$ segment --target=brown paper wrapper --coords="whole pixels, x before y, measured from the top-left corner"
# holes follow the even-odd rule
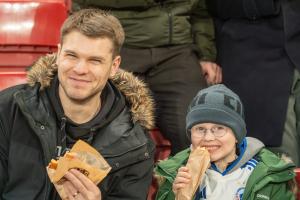
[[[51,182],[53,183],[56,189],[60,196],[63,200],[67,199],[65,192],[62,185],[64,181],[63,175],[64,176],[68,170],[73,169],[77,169],[89,178],[93,182],[96,184],[100,183],[104,179],[111,169],[109,165],[97,150],[92,147],[88,144],[81,140],[78,140],[74,145],[71,150],[62,157],[60,157],[55,165],[56,169],[52,169],[53,164],[50,162],[47,168],[47,172]]]
[[[194,195],[200,184],[204,176],[205,172],[208,168],[210,165],[210,157],[209,153],[205,148],[197,147],[197,148],[191,151],[186,167],[188,168],[190,173],[192,177],[191,181],[187,187],[180,189],[176,195],[176,200],[192,200]]]
[[[62,200],[68,200],[68,198],[65,192],[62,184],[54,183],[53,183],[55,187],[56,190],[60,196]],[[52,174],[55,174],[55,170],[47,167],[48,176],[50,177],[54,175]]]

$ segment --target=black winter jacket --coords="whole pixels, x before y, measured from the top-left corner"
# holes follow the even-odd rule
[[[0,93],[0,199],[19,200],[46,199],[50,199],[51,193],[53,186],[50,182],[46,172],[46,168],[51,158],[55,158],[55,154],[57,137],[57,124],[54,111],[51,107],[49,100],[44,88],[49,86],[52,78],[56,71],[54,63],[55,61],[55,56],[47,56],[38,61],[32,68],[28,75],[29,79],[29,84],[16,86],[5,90]],[[144,84],[127,72],[120,71],[112,80],[114,86],[125,96],[127,104],[115,117],[97,130],[91,145],[99,151],[110,165],[112,169],[108,175],[99,185],[102,195],[102,199],[146,199],[148,189],[151,183],[153,164],[153,157],[154,147],[153,143],[149,137],[146,130],[152,127],[153,123],[152,109],[153,103]]]

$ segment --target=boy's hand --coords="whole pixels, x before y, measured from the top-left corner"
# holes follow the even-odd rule
[[[178,191],[182,188],[186,187],[189,183],[191,180],[191,176],[189,172],[189,169],[187,167],[183,166],[178,169],[178,172],[172,186],[172,190],[174,193],[176,195]]]

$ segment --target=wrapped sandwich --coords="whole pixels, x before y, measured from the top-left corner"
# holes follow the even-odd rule
[[[79,140],[74,144],[73,148],[62,157],[57,160],[52,159],[47,168],[48,175],[51,181],[54,185],[59,194],[62,199],[66,199],[66,197],[62,184],[65,181],[64,176],[68,170],[72,169],[76,169],[85,175],[93,182],[96,184],[100,183],[107,175],[111,169],[109,165],[97,150],[81,140]]]
[[[189,157],[186,167],[188,168],[191,175],[192,175],[192,179],[188,186],[184,188],[180,189],[176,195],[176,200],[192,200],[194,195],[200,184],[204,176],[205,172],[208,168],[210,165],[210,157],[209,153],[205,148],[197,147],[197,148],[192,150]]]

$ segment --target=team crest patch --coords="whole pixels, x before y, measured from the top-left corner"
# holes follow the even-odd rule
[[[242,187],[238,189],[235,195],[234,200],[242,200],[243,195],[245,188],[246,187]]]

